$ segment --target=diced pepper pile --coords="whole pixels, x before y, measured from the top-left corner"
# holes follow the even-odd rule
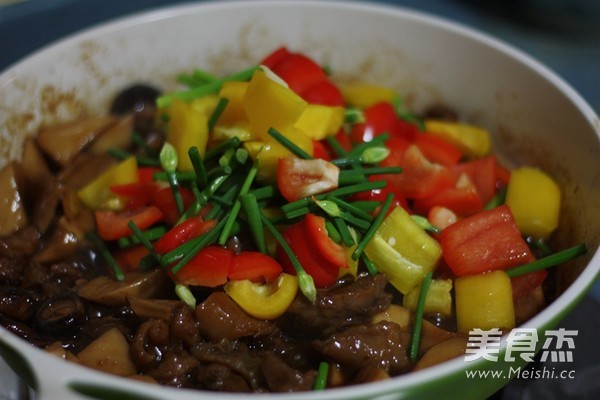
[[[179,77],[190,87],[159,97],[157,123],[164,126],[166,143],[150,162],[130,156],[79,191],[80,200],[95,211],[97,234],[113,252],[107,257],[117,276],[123,271],[160,267],[166,269],[176,285],[176,293],[190,305],[196,304],[190,286],[220,287],[251,316],[270,320],[283,314],[299,292],[314,303],[318,289],[333,286],[342,276],[355,279],[362,273],[384,274],[391,285],[402,294],[404,306],[422,313],[436,313],[456,319],[458,331],[515,327],[514,301],[538,289],[548,274],[544,268],[557,263],[556,255],[536,261],[531,243],[547,240],[558,225],[561,193],[557,183],[543,171],[527,166],[508,171],[492,153],[492,138],[484,128],[452,120],[422,119],[407,111],[396,91],[367,81],[338,86],[326,70],[306,55],[282,47],[263,59],[259,66],[222,78],[197,72]],[[570,252],[572,258],[586,251],[582,244]],[[231,244],[238,239],[244,243],[240,250]],[[420,294],[425,277],[428,292]]]

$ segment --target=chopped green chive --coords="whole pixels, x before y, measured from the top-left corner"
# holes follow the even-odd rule
[[[385,200],[376,218],[371,225],[369,229],[359,243],[356,249],[352,254],[352,257],[355,261],[359,258],[368,243],[375,234],[376,230],[378,229],[386,215],[393,201],[394,195],[390,193],[387,195]]]
[[[208,121],[208,129],[211,133],[226,107],[229,101],[229,99],[222,97],[221,97],[218,102],[215,108]]]
[[[193,294],[188,287],[188,286],[180,284],[175,285],[175,292],[178,297],[191,308],[195,308],[196,306],[196,300]]]
[[[432,272],[428,272],[425,276],[422,283],[420,290],[415,314],[415,318],[412,335],[409,357],[412,362],[416,362],[419,352],[419,348],[425,302],[428,290],[431,284],[432,278]]]
[[[584,242],[578,245],[577,245],[529,263],[506,270],[507,275],[511,278],[539,270],[551,267],[564,263],[587,253],[587,248]]]
[[[96,232],[91,231],[86,233],[86,237],[93,245],[99,252],[104,259],[111,268],[113,272],[114,276],[117,281],[124,281],[124,274],[121,268],[116,260],[111,253],[102,239],[95,233]]]
[[[240,199],[241,205],[246,215],[252,236],[258,250],[262,253],[267,254],[267,249],[262,220],[260,217],[260,209],[255,196],[251,193],[241,194]]]
[[[274,128],[269,128],[268,134],[276,140],[283,146],[299,158],[308,160],[314,158],[299,147],[289,139]]]
[[[327,384],[328,377],[329,371],[329,363],[325,362],[320,362],[317,374],[313,388],[316,391],[323,390],[326,388]]]

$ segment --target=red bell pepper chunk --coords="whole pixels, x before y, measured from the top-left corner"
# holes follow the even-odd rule
[[[471,275],[501,269],[506,269],[533,261],[535,259],[526,242],[521,235],[516,225],[510,210],[506,204],[492,209],[484,211],[461,220],[451,225],[442,231],[440,238],[444,259],[456,276]]]
[[[336,282],[339,271],[339,267],[328,261],[318,252],[312,247],[312,243],[308,239],[303,220],[287,228],[283,233],[283,237],[290,247],[305,271],[313,278],[314,283],[317,288],[321,288],[330,286]],[[286,253],[278,246],[277,254],[277,258],[280,262],[285,272],[295,275],[296,273],[295,269]]]
[[[402,155],[400,160],[397,164],[395,159],[386,158],[381,164],[382,166],[399,165],[403,168],[403,172],[399,174],[389,175],[387,180],[392,183],[409,199],[423,199],[434,195],[455,185],[455,176],[449,169],[441,165],[433,163],[426,159],[416,145],[410,145]]]
[[[346,253],[344,247],[333,241],[328,235],[324,218],[308,212],[303,222],[307,237],[307,238],[318,253],[326,260],[339,268],[343,268],[347,266]]]
[[[496,166],[497,162],[495,156],[487,156],[483,158],[465,162],[451,168],[459,175],[463,173],[467,174],[469,178],[476,188],[484,205],[490,201],[494,196],[497,188],[496,183]]]
[[[277,174],[277,181],[278,187],[282,195],[290,202],[299,199],[316,194],[325,192],[338,187],[339,168],[336,166],[322,159],[305,160],[292,156],[279,159]]]
[[[147,229],[159,221],[163,218],[163,214],[160,209],[154,206],[148,206],[133,210],[128,210],[117,212],[109,210],[99,210],[95,212],[95,216],[98,234],[103,240],[114,240],[133,234],[132,230],[128,226],[129,222],[133,221],[137,227],[141,230]]]
[[[234,280],[243,280],[247,279],[256,282],[270,282],[276,279],[281,273],[283,268],[275,259],[268,255],[257,251],[244,251],[232,257],[229,269],[229,279]]]
[[[292,90],[299,95],[311,86],[317,83],[328,79],[325,72],[315,61],[303,54],[299,53],[290,53],[272,65],[271,70],[287,83]]]
[[[260,65],[263,65],[271,69],[280,61],[287,57],[287,56],[291,54],[287,47],[282,46],[271,53],[263,59],[260,63]]]
[[[462,157],[462,152],[454,145],[440,137],[435,135],[425,133],[423,134],[416,135],[414,143],[416,144],[419,149],[428,160],[446,166],[456,165]]]
[[[327,161],[331,161],[331,156],[328,148],[323,141],[316,141],[316,140],[312,142],[313,146],[313,158],[318,159],[322,159]]]
[[[223,247],[213,245],[205,247],[201,250],[172,277],[177,283],[185,285],[196,286],[215,287],[223,285],[227,282],[231,260],[234,254],[233,251]]]
[[[154,174],[163,170],[159,167],[138,167],[138,174],[139,182],[146,183],[154,182]]]
[[[127,199],[125,207],[131,210],[135,210],[144,206],[150,205],[153,196],[157,189],[155,182],[138,182],[134,183],[110,186],[110,191],[122,197],[126,197]]]
[[[340,90],[339,90],[337,86],[327,79],[314,83],[298,94],[308,103],[332,106],[344,106],[345,102]]]
[[[175,249],[188,241],[209,231],[216,226],[216,220],[212,220],[205,221],[198,217],[191,217],[172,228],[154,243],[154,249],[159,254],[165,254]]]
[[[459,178],[455,187],[445,189],[428,197],[421,199],[417,199],[413,204],[413,208],[416,213],[426,215],[433,207],[438,206],[448,208],[461,217],[472,215],[483,210],[484,205],[476,188],[465,174]]]
[[[512,294],[514,300],[518,299],[527,295],[543,283],[546,278],[548,274],[547,270],[544,269],[532,272],[522,275],[511,278]]]
[[[150,254],[149,250],[145,246],[141,245],[137,245],[129,248],[121,249],[115,252],[114,257],[118,264],[123,270],[124,272],[133,271],[137,270],[139,266],[141,260],[145,257]]]
[[[174,225],[177,223],[181,216],[177,208],[176,202],[170,187],[166,187],[159,190],[154,193],[151,203],[160,209],[164,216],[164,221],[170,225]],[[191,206],[195,198],[194,194],[188,189],[180,187],[180,192],[183,200],[184,210]]]

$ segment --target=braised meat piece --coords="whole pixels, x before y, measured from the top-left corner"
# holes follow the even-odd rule
[[[385,291],[387,281],[383,275],[379,274],[375,276],[364,276],[354,281],[324,290],[319,290],[317,300],[314,305],[303,296],[298,296],[287,311],[277,322],[281,329],[291,336],[313,339],[323,339],[344,327],[365,323],[370,320],[371,316],[387,308],[391,302],[393,296]]]

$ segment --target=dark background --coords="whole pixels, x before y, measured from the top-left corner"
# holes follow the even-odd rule
[[[443,17],[487,33],[529,54],[550,68],[578,91],[596,112],[600,114],[600,0],[410,0],[384,1],[378,2],[398,5]],[[147,0],[0,0],[0,71],[36,50],[67,35],[113,18],[186,1]],[[600,342],[596,329],[600,327],[600,283],[596,283],[591,292],[582,302],[561,324],[560,328],[577,329],[579,333],[575,340],[574,363],[546,364],[557,371],[575,369],[575,379],[562,379],[516,380],[495,395],[493,399],[600,399]],[[6,394],[6,389],[0,386],[0,399],[16,399],[13,393]],[[0,374],[8,374],[0,365]],[[538,363],[531,367],[543,367]]]

